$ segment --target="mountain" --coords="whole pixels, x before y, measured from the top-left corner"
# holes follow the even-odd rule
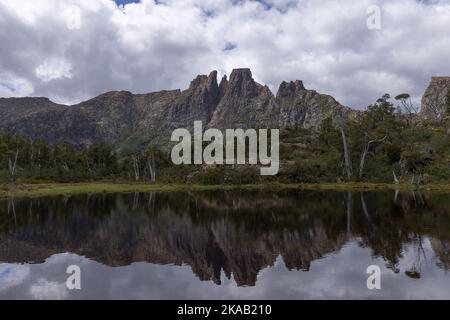
[[[427,118],[434,119],[441,119],[445,116],[446,108],[448,108],[450,103],[450,77],[433,77],[422,99],[421,114]]]
[[[316,127],[327,117],[348,117],[358,112],[338,103],[334,98],[306,89],[301,81],[282,82],[275,97],[268,87],[255,82],[249,69],[234,69],[229,78],[225,76],[217,83],[217,72],[213,71],[208,75],[199,75],[191,83],[188,89],[183,91],[179,90],[163,91],[145,94],[134,94],[124,91],[109,92],[79,104],[71,106],[56,104],[45,98],[0,98],[0,131],[21,134],[34,139],[43,139],[51,143],[69,142],[77,146],[86,146],[98,141],[117,145],[156,142],[167,144],[171,132],[178,127],[192,128],[194,120],[202,120],[204,127],[224,128],[282,128],[297,125],[304,127]]]

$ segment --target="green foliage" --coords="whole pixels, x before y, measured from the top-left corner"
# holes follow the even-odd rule
[[[195,180],[200,183],[207,185],[215,185],[222,184],[224,180],[224,168],[222,167],[209,167],[204,170],[200,171],[198,175],[196,176]]]
[[[391,142],[385,144],[381,147],[381,151],[386,155],[387,160],[389,164],[394,164],[399,162],[401,158],[401,155],[402,149],[401,145]]]
[[[406,100],[410,98],[410,94],[406,93],[404,93],[397,95],[395,98],[395,100]]]
[[[374,104],[368,107],[367,111],[359,117],[345,122],[344,129],[350,149],[350,156],[353,164],[354,180],[358,179],[356,172],[358,172],[363,152],[366,148],[367,154],[362,179],[371,182],[393,182],[393,171],[403,181],[410,183],[412,174],[421,175],[427,175],[430,181],[448,181],[450,173],[449,163],[450,155],[450,141],[443,124],[421,122],[407,115],[396,113],[393,105],[390,101],[390,96],[386,94]],[[344,162],[342,137],[338,129],[331,119],[326,119],[317,131],[311,130],[301,133],[291,130],[286,130],[282,140],[282,154],[281,159],[290,162],[283,164],[280,179],[291,182],[318,182],[325,181],[329,182],[346,180],[343,169]],[[304,142],[302,148],[292,144],[286,144],[285,141],[291,141]],[[396,97],[396,99],[407,99],[409,95],[403,94]]]
[[[106,145],[102,144],[95,144],[85,149],[76,149],[72,145],[65,143],[52,146],[41,140],[32,141],[16,135],[2,135],[0,138],[0,168],[2,180],[5,181],[9,174],[10,162],[14,164],[15,154],[18,154],[16,169],[18,179],[35,182],[42,181],[69,182],[90,181],[113,176],[118,173],[117,162],[116,156],[112,149]]]

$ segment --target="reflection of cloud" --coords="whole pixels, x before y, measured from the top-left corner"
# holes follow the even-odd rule
[[[28,266],[10,265],[0,265],[0,289],[0,298],[65,299],[75,298],[98,299],[247,299],[251,300],[264,299],[435,299],[450,299],[450,288],[447,284],[450,278],[442,269],[436,268],[435,261],[429,239],[424,237],[423,246],[427,259],[423,260],[421,266],[423,277],[419,280],[410,279],[404,274],[417,260],[417,246],[410,244],[404,246],[398,266],[401,272],[395,273],[386,267],[383,258],[372,256],[372,250],[358,246],[359,239],[352,240],[340,250],[312,262],[309,272],[287,270],[280,255],[273,266],[263,269],[258,275],[258,280],[254,287],[238,287],[233,279],[227,279],[221,274],[222,285],[218,286],[211,281],[201,281],[193,274],[190,266],[158,265],[144,262],[134,263],[128,266],[112,268],[74,254],[57,254],[46,260],[45,264]],[[83,267],[83,291],[68,291],[62,279],[66,279],[65,266],[80,263]],[[380,266],[382,273],[382,289],[369,291],[366,286],[367,275],[366,268],[373,264]],[[13,285],[17,285],[14,290],[10,289]]]
[[[0,291],[2,291],[18,285],[22,284],[29,275],[30,274],[30,270],[29,266],[20,265],[0,264]]]
[[[67,298],[68,294],[65,283],[61,283],[50,281],[42,278],[37,281],[37,283],[32,285],[30,289],[30,293],[34,299],[47,300],[59,300]]]

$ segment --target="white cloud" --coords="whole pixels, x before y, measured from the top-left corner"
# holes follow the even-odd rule
[[[43,63],[36,68],[36,76],[46,83],[52,80],[57,80],[65,78],[72,78],[72,68],[70,64],[63,59],[51,59],[53,60],[48,60]]]
[[[21,97],[31,95],[34,91],[32,84],[26,79],[21,78],[5,73],[0,73],[0,97]]]
[[[129,90],[135,92],[147,92],[164,89],[185,88],[194,76],[215,69],[224,74],[237,67],[250,67],[258,81],[269,85],[274,92],[282,80],[301,79],[310,88],[334,95],[342,103],[361,108],[373,102],[384,93],[410,92],[418,101],[432,75],[450,75],[450,36],[446,30],[450,30],[450,1],[444,1],[382,0],[284,0],[249,1],[177,0],[156,1],[144,0],[137,4],[129,4],[120,10],[112,0],[24,0],[18,1],[0,0],[0,28],[10,31],[0,34],[0,74],[14,75],[16,81],[28,82],[34,96],[48,96],[61,102],[82,100],[109,90]],[[367,7],[374,4],[381,6],[382,23],[381,30],[373,31],[366,29]],[[0,86],[0,96],[8,96],[13,94]]]
[[[47,279],[41,278],[34,284],[30,288],[30,293],[33,298],[39,300],[61,300],[67,298],[68,292],[65,283],[60,283],[52,281],[48,281]]]
[[[22,265],[0,264],[0,291],[5,291],[13,287],[20,285],[25,282],[25,280],[29,277],[30,273],[30,267]]]

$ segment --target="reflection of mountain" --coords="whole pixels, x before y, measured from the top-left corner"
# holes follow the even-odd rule
[[[367,196],[368,210],[378,207],[371,211],[370,224],[357,204],[351,213],[346,208],[345,193],[293,192],[277,194],[256,191],[243,193],[232,192],[179,194],[147,194],[80,196],[69,198],[53,198],[17,201],[14,205],[5,203],[0,205],[0,262],[41,262],[54,253],[70,251],[111,266],[121,266],[140,261],[162,264],[190,265],[194,273],[202,280],[211,280],[220,285],[221,270],[228,277],[232,276],[238,285],[255,285],[259,271],[273,264],[278,256],[282,257],[287,269],[309,270],[311,262],[340,249],[350,237],[360,237],[363,245],[371,246],[373,251],[395,264],[401,253],[401,244],[408,241],[408,236],[421,231],[420,223],[434,224],[450,220],[449,211],[430,214],[430,208],[410,216],[394,205],[387,205],[384,194],[371,194]],[[448,267],[448,255],[441,254],[444,243],[435,236],[433,247],[444,265]]]

